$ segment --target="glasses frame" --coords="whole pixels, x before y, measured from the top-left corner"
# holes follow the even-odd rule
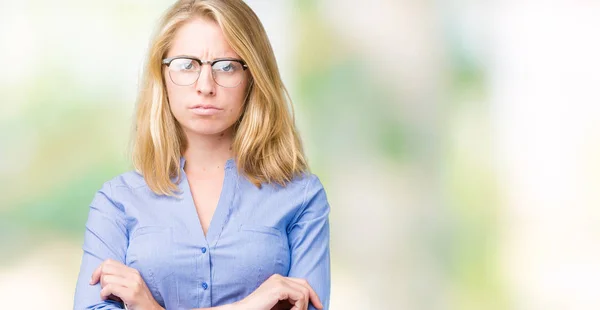
[[[211,60],[202,60],[192,56],[182,55],[163,59],[162,64],[167,66],[168,69],[171,63],[171,62],[177,59],[187,59],[196,61],[200,64],[200,68],[204,65],[211,65],[211,74],[214,82],[218,85],[225,88],[234,88],[240,85],[243,79],[242,79],[234,86],[224,86],[218,83],[216,80],[214,72],[213,65],[219,62],[224,61],[230,61],[237,62],[242,65],[243,71],[246,71],[248,68],[247,64],[241,59],[231,58],[218,58]],[[197,81],[200,76],[201,70],[198,70],[196,79],[192,83],[185,85],[181,85],[174,82],[171,74],[171,70],[169,70],[169,77],[174,84],[181,86],[188,86],[192,85],[197,82]]]

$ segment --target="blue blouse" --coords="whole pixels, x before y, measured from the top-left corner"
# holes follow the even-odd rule
[[[179,197],[156,195],[149,188],[141,175],[133,171],[122,174],[104,184],[91,203],[85,231],[82,260],[74,298],[74,309],[122,309],[124,305],[110,300],[104,301],[100,298],[101,284],[89,285],[92,273],[104,260],[111,258],[138,270],[157,302],[168,310],[178,309],[204,308],[233,303],[247,296],[273,274],[306,279],[316,292],[327,310],[330,293],[329,206],[324,189],[317,176],[310,174],[296,177],[284,187],[266,183],[259,189],[238,173],[233,159],[228,160],[225,167],[225,176],[221,194],[206,237],[203,232],[184,170],[185,161],[182,157],[181,171],[183,180],[178,185],[181,192]]]

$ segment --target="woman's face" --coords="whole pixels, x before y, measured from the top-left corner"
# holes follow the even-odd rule
[[[212,135],[221,134],[233,125],[240,117],[242,110],[248,82],[248,71],[244,71],[239,63],[231,62],[221,62],[214,66],[215,72],[210,64],[199,65],[184,58],[173,63],[170,67],[164,66],[163,71],[171,111],[187,135]],[[181,56],[190,56],[204,61],[225,58],[240,59],[226,41],[220,28],[215,22],[204,19],[196,18],[185,23],[178,29],[166,58]],[[233,87],[223,87],[216,82],[228,86],[235,85],[236,80],[240,83]],[[197,81],[193,81],[199,68],[200,72]],[[182,86],[177,84],[191,84],[186,86]]]

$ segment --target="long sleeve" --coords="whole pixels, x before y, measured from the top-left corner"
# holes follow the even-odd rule
[[[122,309],[122,304],[109,300],[103,301],[100,296],[101,287],[100,282],[93,286],[89,284],[93,271],[105,260],[110,258],[125,263],[125,256],[128,243],[128,236],[123,209],[115,202],[110,182],[106,182],[103,186],[96,194],[90,206],[83,243],[83,255],[75,291],[74,300],[74,310],[89,309],[99,310],[118,309]]]
[[[330,290],[330,257],[329,242],[330,238],[329,223],[328,219],[330,208],[325,191],[320,181],[316,176],[312,175],[306,188],[305,200],[288,229],[288,235],[291,252],[291,264],[288,276],[306,279],[317,294],[322,302],[325,310],[329,308]],[[317,309],[311,304],[309,309]]]

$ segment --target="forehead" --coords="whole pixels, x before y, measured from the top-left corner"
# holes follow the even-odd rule
[[[176,32],[170,49],[168,53],[168,57],[179,55],[191,55],[205,60],[221,57],[239,57],[233,50],[227,42],[222,31],[217,23],[208,19],[200,18],[194,18],[182,24]]]

